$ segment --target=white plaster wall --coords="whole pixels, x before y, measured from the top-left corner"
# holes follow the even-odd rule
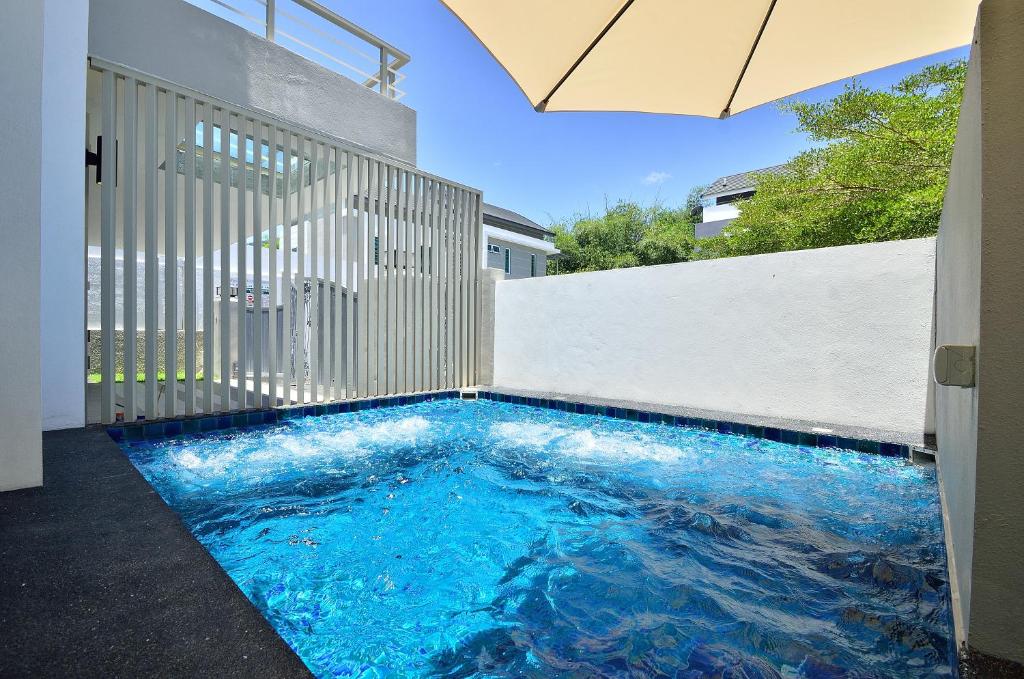
[[[42,478],[39,354],[40,206],[41,161],[39,148],[42,126],[40,118],[42,97],[44,2],[5,2],[0,5],[0,126],[5,134],[3,161],[0,165],[0,202],[4,207],[0,220],[0,268],[7,290],[0,298],[0,448],[0,491],[40,485]]]
[[[932,321],[935,239],[912,240],[501,282],[496,285],[494,384],[507,387],[636,400],[723,411],[919,433],[925,430]]]
[[[89,21],[89,54],[251,109],[343,139],[374,152],[416,165],[416,112],[291,51],[181,0],[92,0]]]
[[[69,151],[82,149],[85,137],[86,82],[89,0],[48,0],[44,6],[43,73],[41,122],[42,133],[40,338],[41,368],[42,427],[46,430],[81,426],[85,425],[85,311],[84,292],[85,270],[85,201],[82,154]]]
[[[972,558],[968,644],[983,653],[1024,663],[1024,458],[1021,445],[1020,420],[1024,398],[1024,178],[1024,109],[1020,106],[1024,83],[1024,4],[1018,0],[984,0],[979,13],[980,36],[981,188],[980,280],[977,407],[977,453],[975,468],[974,540]]]
[[[978,345],[980,330],[980,265],[982,192],[981,169],[980,63],[976,43],[971,53],[950,173],[937,240],[936,325],[936,344]],[[978,390],[937,386],[935,390],[937,459],[943,494],[948,559],[953,580],[953,603],[959,641],[966,640],[970,612],[977,440]]]

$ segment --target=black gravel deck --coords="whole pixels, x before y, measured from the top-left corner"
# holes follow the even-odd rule
[[[44,433],[44,487],[0,493],[0,677],[53,676],[137,677],[146,676],[309,677],[307,668],[143,478],[102,428]]]

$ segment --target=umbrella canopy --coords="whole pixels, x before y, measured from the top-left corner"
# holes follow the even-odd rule
[[[896,63],[969,43],[979,0],[442,0],[469,28],[513,78],[538,111],[617,110],[724,117],[803,90]]]

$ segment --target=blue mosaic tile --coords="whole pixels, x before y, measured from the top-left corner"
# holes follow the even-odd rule
[[[752,437],[759,438],[765,438],[764,434],[765,430],[764,426],[754,425],[746,425],[747,431],[747,435]]]
[[[716,428],[719,433],[727,434],[732,433],[732,427],[731,423],[725,422],[718,422]]]
[[[764,427],[764,437],[769,440],[774,441],[781,441],[781,430],[777,428],[771,427]]]
[[[231,428],[233,425],[232,415],[225,415],[217,417],[217,429],[224,429]]]
[[[863,440],[859,440],[857,449],[861,452],[876,454],[880,453],[879,452],[879,443],[877,442]]]
[[[148,439],[151,438],[160,438],[164,436],[164,428],[163,423],[156,422],[158,423],[150,423],[142,426],[144,437]]]
[[[112,427],[107,429],[108,434],[115,442],[119,442],[123,439],[124,435],[124,427]]]
[[[200,419],[200,430],[203,432],[208,432],[217,429],[218,417],[208,416]]]
[[[170,437],[181,435],[183,432],[183,422],[173,420],[164,423],[163,430],[163,436]]]
[[[878,451],[881,455],[893,457],[909,457],[909,447],[900,444],[892,443],[879,443],[878,446],[879,450]]]
[[[140,425],[133,426],[124,428],[124,438],[128,441],[139,441],[145,439],[144,430],[144,426]]]
[[[816,434],[804,432],[798,432],[798,445],[816,447],[818,444],[818,438]]]
[[[837,447],[838,443],[838,437],[831,435],[820,434],[822,435],[818,435],[818,447]]]
[[[183,433],[194,434],[201,432],[201,421],[196,418],[185,420],[182,423],[183,429]]]
[[[795,445],[799,445],[799,433],[791,430],[780,429],[780,441],[784,443]]]

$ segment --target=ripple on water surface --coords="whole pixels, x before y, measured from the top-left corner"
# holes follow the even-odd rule
[[[318,676],[492,676],[861,677],[950,675],[953,646],[940,512],[933,469],[889,458],[489,402],[442,402],[291,421],[283,424],[190,439],[125,445],[130,458],[303,660]]]

